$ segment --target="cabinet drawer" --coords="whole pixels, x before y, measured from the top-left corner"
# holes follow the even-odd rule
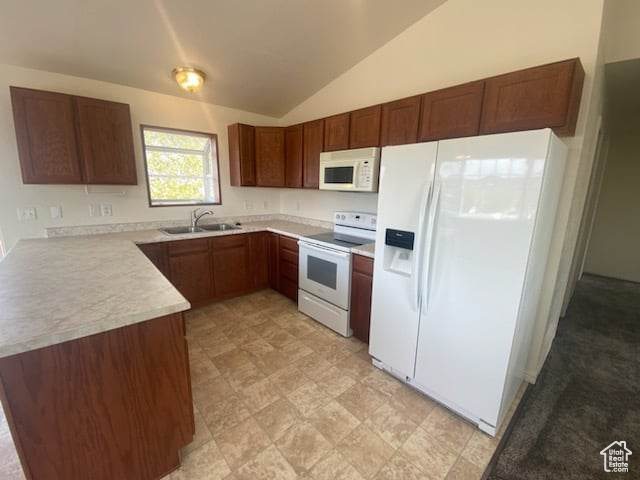
[[[281,254],[282,254],[282,250],[288,250],[293,252],[297,254],[298,250],[298,241],[297,239],[281,235],[280,236],[279,242]]]
[[[288,262],[281,259],[280,264],[280,276],[294,282],[298,283],[298,265],[293,263]]]
[[[170,256],[180,255],[182,254],[189,253],[206,252],[208,249],[208,239],[204,238],[200,238],[201,239],[182,240],[171,242],[169,243],[168,250]]]
[[[366,257],[359,255],[354,254],[352,257],[353,263],[353,270],[361,273],[366,275],[373,276],[373,266],[374,262],[372,258]]]
[[[237,247],[246,245],[246,236],[243,234],[233,234],[214,238],[210,239],[212,248],[217,249],[224,249]]]
[[[298,263],[298,258],[299,260],[298,254],[289,250],[281,250],[280,255],[280,259],[289,263],[295,264],[297,267]]]

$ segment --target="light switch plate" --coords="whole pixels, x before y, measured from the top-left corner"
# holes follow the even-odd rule
[[[58,219],[62,218],[62,208],[59,206],[51,206],[49,207],[50,213],[50,215],[52,219]]]
[[[35,207],[22,207],[17,209],[17,213],[19,221],[24,222],[33,221],[37,220],[37,211]]]
[[[101,212],[100,205],[96,204],[90,204],[89,207],[89,215],[92,217],[96,217],[101,216]]]

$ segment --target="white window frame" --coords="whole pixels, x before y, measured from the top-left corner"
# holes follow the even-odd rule
[[[180,129],[147,125],[141,125],[142,148],[144,157],[145,173],[149,206],[154,207],[184,206],[199,205],[221,205],[222,201],[217,136],[217,134]],[[211,162],[203,158],[204,171],[202,176],[164,175],[150,175],[147,162],[147,150],[153,151],[194,155],[211,156]],[[213,202],[196,199],[174,199],[160,200],[151,198],[150,177],[161,177],[187,179],[200,179],[204,182],[205,198],[213,198],[217,184],[217,201]],[[210,141],[211,152],[197,150],[145,145],[145,131],[162,132],[192,136],[208,137]]]

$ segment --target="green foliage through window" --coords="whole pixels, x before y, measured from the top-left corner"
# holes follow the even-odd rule
[[[216,144],[214,135],[179,131],[150,127],[143,127],[143,140],[146,158],[147,172],[150,202],[152,206],[171,205],[214,204],[220,202],[220,193]]]

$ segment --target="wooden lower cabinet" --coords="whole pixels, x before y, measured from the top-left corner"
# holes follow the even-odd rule
[[[360,340],[368,344],[369,340],[372,293],[373,271],[373,259],[358,255],[353,255],[353,263],[351,287],[351,298],[350,325],[353,331],[353,335]]]
[[[170,281],[192,305],[196,306],[212,299],[213,295],[213,283],[212,266],[208,239],[185,240],[172,242],[168,245]]]
[[[297,240],[288,236],[280,235],[278,243],[279,244],[278,253],[278,291],[292,300],[297,302],[298,294],[298,247]]]
[[[250,287],[256,289],[269,287],[269,255],[268,257],[269,232],[257,232],[248,234],[249,242],[249,259],[251,282]]]
[[[279,241],[280,235],[275,233],[268,233],[268,247],[267,251],[268,257],[268,279],[269,287],[275,290],[279,291]]]
[[[173,314],[101,333],[0,359],[0,397],[26,478],[32,480],[140,479],[153,480],[163,477],[180,465],[180,449],[192,441],[195,431],[185,326],[182,314]]]
[[[249,264],[249,243],[247,235],[239,234],[225,236],[215,237],[210,240],[210,247],[213,273],[214,293],[214,298],[225,298],[241,294],[251,290],[252,286]]]
[[[168,279],[170,278],[170,273],[169,262],[167,252],[167,243],[151,243],[149,244],[142,244],[138,245],[139,248],[163,275]]]

